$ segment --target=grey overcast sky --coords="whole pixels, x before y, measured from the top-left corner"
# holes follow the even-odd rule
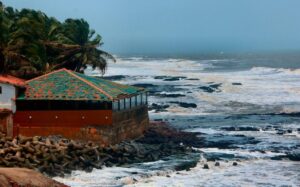
[[[211,52],[243,52],[266,51],[277,51],[300,50],[300,0],[84,0],[2,0],[5,5],[20,9],[21,8],[28,8],[40,10],[62,21],[67,18],[85,18],[90,24],[91,28],[94,28],[104,39],[104,49],[116,54],[193,54]]]

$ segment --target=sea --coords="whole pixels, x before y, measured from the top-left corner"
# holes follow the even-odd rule
[[[197,132],[208,144],[202,148],[194,148],[197,152],[184,155],[175,155],[158,161],[132,164],[121,167],[109,167],[87,173],[82,171],[75,171],[70,175],[63,178],[57,177],[55,179],[73,187],[123,186],[170,187],[200,186],[209,187],[250,187],[254,186],[267,187],[300,187],[300,53],[288,53],[286,54],[273,54],[213,55],[189,58],[185,57],[148,57],[144,56],[132,57],[117,57],[117,63],[109,63],[105,77],[115,78],[117,82],[131,85],[144,86],[149,90],[148,104],[150,109],[149,114],[151,120],[168,122],[174,127],[184,131]],[[182,171],[175,171],[174,166],[190,160],[196,160],[197,164],[194,168]],[[99,71],[88,68],[86,73],[93,76],[101,76]],[[204,169],[204,164],[208,164],[209,169]]]

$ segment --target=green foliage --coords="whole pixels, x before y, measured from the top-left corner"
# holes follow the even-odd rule
[[[0,2],[0,73],[4,73],[27,79],[61,68],[65,68],[80,72],[90,65],[94,68],[99,68],[104,74],[106,69],[108,59],[115,61],[114,57],[108,53],[100,49],[102,42],[102,38],[94,30],[90,29],[89,25],[84,19],[68,19],[63,22],[61,22],[52,17],[49,17],[42,12],[29,9],[16,10],[10,7],[6,7]]]

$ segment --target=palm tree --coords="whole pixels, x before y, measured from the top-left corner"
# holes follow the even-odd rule
[[[15,16],[15,11],[11,8],[9,7],[5,8],[3,4],[0,1],[0,73],[5,74],[12,74],[16,76],[23,76],[20,74],[31,74],[34,70],[31,66],[29,59],[24,55],[23,55],[21,51],[22,49],[22,40],[20,40],[13,35],[15,34],[14,29],[15,27],[14,22],[11,18]]]
[[[4,7],[0,1],[0,73],[11,74],[23,78],[31,78],[50,71],[61,68],[67,68],[81,73],[89,64],[94,68],[99,68],[104,73],[106,69],[108,59],[115,61],[113,56],[99,48],[103,44],[101,36],[96,34],[94,30],[90,30],[89,24],[82,19],[67,19],[63,24],[53,17],[49,17],[42,12],[28,9],[16,10],[10,7]]]
[[[98,48],[103,45],[101,36],[97,34],[96,35],[94,30],[90,30],[89,24],[85,20],[81,19],[67,19],[63,25],[64,29],[64,34],[67,38],[64,45],[60,45],[62,52],[57,59],[58,64],[54,65],[52,69],[58,69],[62,67],[66,67],[67,68],[78,72],[82,72],[87,66],[87,65],[91,65],[94,69],[99,68],[104,75],[107,65],[107,60],[113,60],[115,63],[115,58],[110,54]]]

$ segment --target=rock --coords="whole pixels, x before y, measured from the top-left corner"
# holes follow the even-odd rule
[[[290,153],[287,154],[287,158],[288,158],[293,161],[300,161],[300,150],[296,151],[294,151]]]
[[[119,81],[124,79],[128,77],[129,76],[119,75],[116,75],[112,76],[108,76],[100,77],[107,80],[115,81]]]
[[[233,82],[232,85],[242,85],[242,83],[237,82]]]
[[[151,112],[151,110],[155,110],[155,112],[163,112],[168,111],[165,109],[169,108],[169,105],[161,105],[153,103],[152,102],[152,106],[151,104],[148,108]]]
[[[204,164],[203,169],[209,169],[209,168],[208,164]]]
[[[289,130],[288,128],[287,133],[292,133],[294,131],[290,129]]]
[[[217,162],[216,161],[215,166],[220,166],[220,164],[221,163]]]
[[[216,92],[214,91],[216,90],[208,86],[200,86],[202,87],[198,87],[205,92],[210,93]]]
[[[237,162],[232,162],[234,163],[231,165],[236,166],[239,164]]]
[[[0,186],[41,186],[62,187],[66,187],[68,186],[48,178],[37,172],[29,169],[21,168],[0,168]]]
[[[156,94],[156,96],[161,97],[172,98],[185,97],[185,95],[183,94]]]
[[[197,163],[196,159],[195,161],[188,161],[178,164],[180,165],[175,166],[175,170],[178,171],[187,170],[187,171],[191,169],[189,168],[193,168],[196,167]]]
[[[228,131],[235,131],[237,129],[234,127],[222,127],[219,129],[223,130]]]
[[[189,78],[185,80],[190,80],[195,81],[200,79],[197,78]]]
[[[172,103],[177,104],[181,107],[186,108],[197,108],[197,105],[193,103],[188,103],[182,102],[172,101],[174,102],[169,102]]]
[[[206,86],[202,86],[198,88],[202,90],[205,92],[210,93],[216,92],[220,92],[219,88],[222,84],[223,83],[219,83],[217,84],[213,84]]]

